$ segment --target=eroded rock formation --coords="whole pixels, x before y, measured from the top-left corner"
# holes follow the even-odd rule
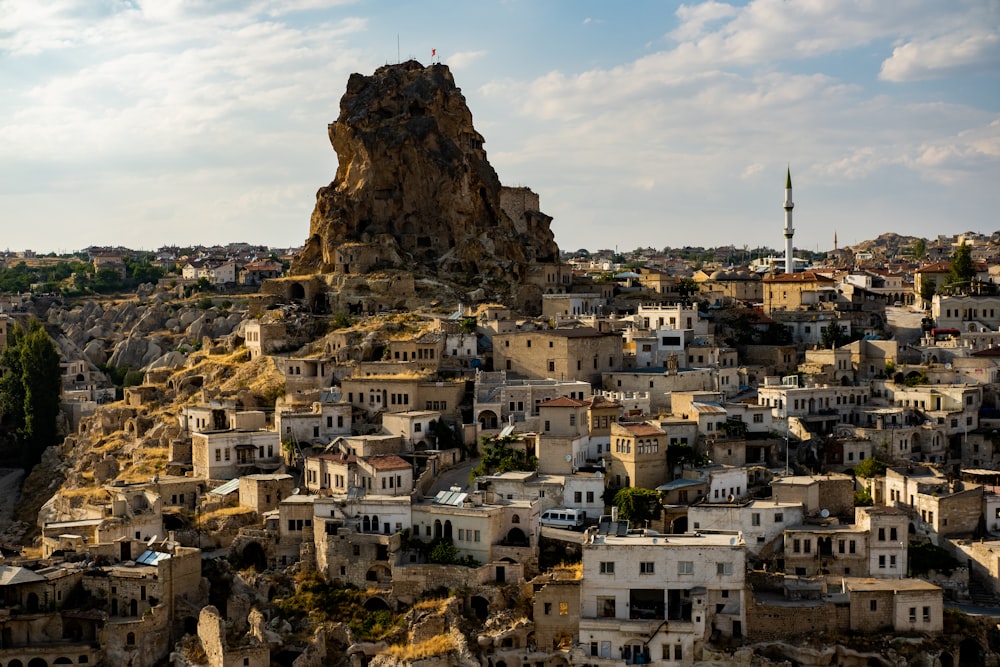
[[[549,225],[552,218],[538,211],[538,197],[526,188],[504,188],[486,157],[482,137],[474,128],[470,111],[447,66],[438,64],[426,67],[415,61],[381,67],[371,76],[351,75],[338,120],[329,126],[329,135],[340,162],[334,182],[320,189],[310,223],[310,236],[291,271],[293,275],[324,274],[347,275],[397,269],[432,275],[465,288],[481,288],[514,294],[532,280],[533,266],[558,263],[559,252]]]

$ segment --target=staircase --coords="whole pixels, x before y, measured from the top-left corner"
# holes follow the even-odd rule
[[[976,577],[970,575],[969,582],[969,588],[970,602],[976,606],[993,607],[1000,606],[1000,600]]]

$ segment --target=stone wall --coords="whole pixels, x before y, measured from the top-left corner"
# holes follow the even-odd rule
[[[751,641],[766,641],[781,640],[799,636],[813,636],[821,632],[843,632],[850,628],[850,607],[845,603],[832,603],[824,601],[802,601],[788,602],[782,599],[766,600],[757,599],[752,595],[748,595],[746,612],[747,626],[746,636]],[[891,620],[891,609],[884,611]]]

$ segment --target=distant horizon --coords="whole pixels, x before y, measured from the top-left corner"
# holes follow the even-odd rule
[[[235,245],[264,246],[270,251],[278,250],[299,251],[304,246],[274,245],[250,241],[235,241],[208,243],[180,243],[170,242],[161,244],[154,248],[132,247],[122,244],[101,244],[93,243],[74,250],[40,250],[33,248],[12,249],[8,248],[2,251],[6,255],[17,256],[29,251],[39,258],[50,256],[67,257],[86,252],[87,248],[120,248],[139,253],[152,253],[165,248],[208,248]],[[559,245],[560,254],[573,254],[585,249],[588,253],[607,252],[626,255],[652,248],[655,252],[662,252],[666,248],[673,250],[681,250],[685,248],[699,248],[707,251],[730,248],[741,253],[752,253],[764,251],[776,256],[783,256],[784,249],[763,244],[740,246],[728,243],[716,246],[688,244],[680,246],[659,246],[641,245],[628,249],[604,247],[598,248],[588,248],[581,246],[571,248],[562,246],[556,237],[555,242]],[[957,237],[966,234],[973,234],[990,237],[994,234],[1000,234],[1000,230],[989,232],[966,231],[938,235],[931,238],[895,232],[881,232],[872,237],[848,244],[838,244],[837,249],[844,249],[876,240],[884,234],[894,234],[900,237],[914,237],[931,243],[937,240],[938,236]],[[828,254],[836,250],[832,247],[825,249],[814,250],[794,245],[795,252],[807,252],[817,254]]]

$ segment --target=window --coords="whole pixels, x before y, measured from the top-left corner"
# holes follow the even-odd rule
[[[783,513],[781,512],[776,512],[774,516],[774,522],[777,523],[782,523],[783,521]]]
[[[567,616],[569,613],[569,606],[568,602],[561,601],[559,604],[559,615],[563,616]]]
[[[550,615],[551,613],[552,607],[552,603],[548,602],[544,602],[544,615]]]
[[[654,574],[654,562],[648,561],[650,562],[640,562],[640,574]]]
[[[854,540],[850,540],[849,543],[849,553],[851,554],[855,554],[856,552],[856,541]]]
[[[916,607],[910,607],[909,610],[909,621],[912,622],[916,622],[917,617],[917,613]]]
[[[801,540],[797,538],[793,540],[793,553],[800,553],[801,551]]]
[[[597,597],[597,605],[600,617],[609,618],[614,618],[616,615],[616,601],[614,597]]]
[[[751,517],[752,521],[751,520],[752,526],[760,526],[761,524],[761,520],[760,513],[752,513]]]
[[[879,569],[885,569],[886,567],[886,556],[884,555],[880,555],[878,561],[878,565]]]
[[[897,536],[897,528],[891,526],[890,531],[890,540],[893,541],[897,541],[898,537]]]
[[[589,503],[593,503],[594,501],[594,492],[590,491],[586,492],[586,502]]]
[[[925,606],[922,608],[923,622],[930,622],[931,618],[931,609],[929,606]]]
[[[727,576],[733,574],[733,564],[729,562],[716,562],[717,570],[717,575],[722,576]]]
[[[693,561],[678,561],[678,575],[689,575],[693,574]]]
[[[683,659],[682,645],[677,643],[674,647],[674,660],[679,661]]]
[[[869,602],[870,611],[875,612],[877,611],[877,600],[872,598]]]
[[[615,562],[602,561],[600,564],[600,574],[614,574],[615,568],[614,570]]]
[[[881,526],[878,530],[878,540],[881,541],[885,541],[886,537],[885,528]]]
[[[581,503],[582,501],[582,492],[578,491],[574,492],[574,502],[577,503]]]
[[[757,413],[753,415],[753,423],[762,423],[763,421],[763,415],[759,413]]]

